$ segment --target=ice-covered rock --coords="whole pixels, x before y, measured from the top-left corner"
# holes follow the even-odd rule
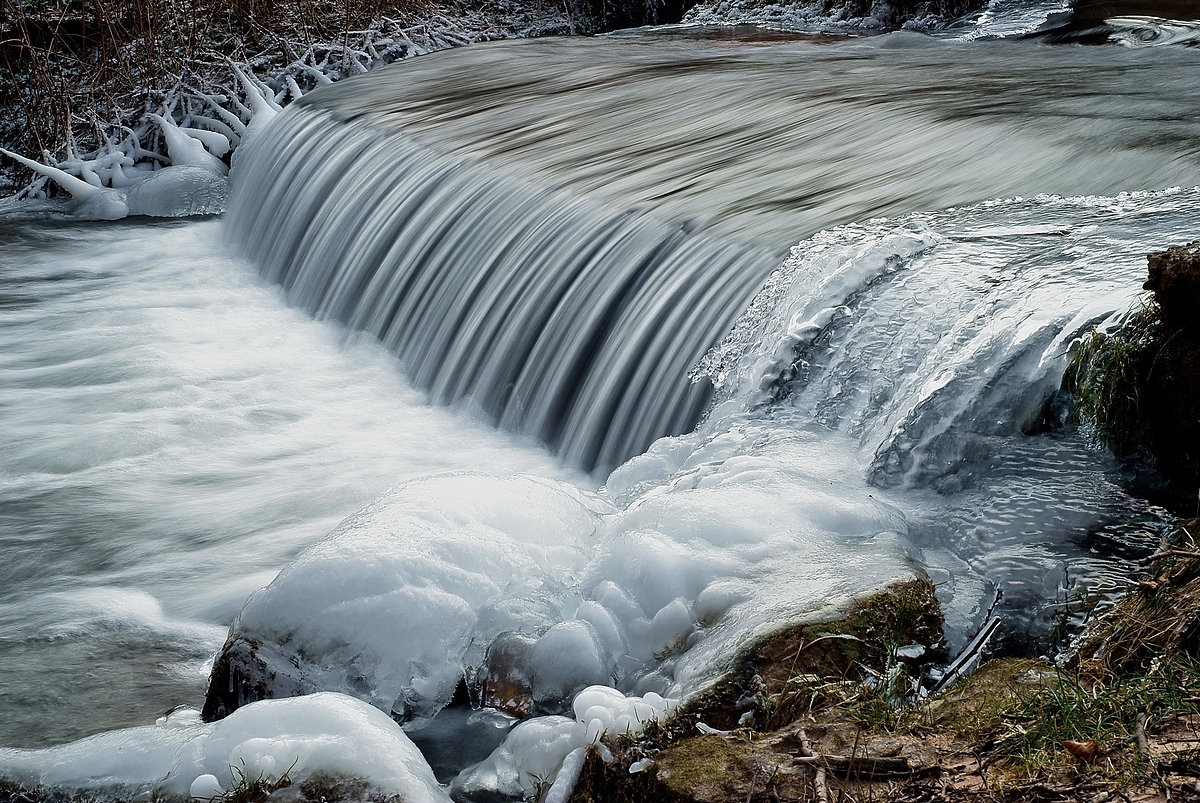
[[[329,538],[302,554],[265,589],[252,596],[231,629],[231,637],[215,669],[205,709],[206,718],[217,718],[250,700],[330,689],[354,695],[403,721],[432,716],[450,701],[468,666],[483,668],[485,649],[503,633],[528,633],[534,654],[550,656],[541,661],[539,682],[551,697],[603,680],[608,660],[588,624],[579,622],[546,633],[579,603],[574,590],[587,557],[586,545],[600,525],[604,503],[565,483],[522,476],[503,478],[450,474],[398,486],[340,525]],[[551,656],[559,648],[582,648],[589,654]]]
[[[215,798],[248,780],[277,784],[284,774],[294,783],[318,773],[355,779],[367,779],[372,787],[387,795],[398,795],[408,803],[448,803],[449,798],[437,783],[423,757],[395,722],[371,706],[342,695],[327,693],[287,700],[265,701],[242,708],[219,723],[203,724],[196,710],[180,709],[152,725],[108,732],[56,747],[34,750],[0,749],[0,775],[26,784],[133,796]]]

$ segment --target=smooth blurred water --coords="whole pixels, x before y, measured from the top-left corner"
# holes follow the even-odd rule
[[[568,462],[601,476],[660,437],[690,431],[707,405],[707,386],[689,382],[688,371],[722,335],[793,243],[830,225],[1015,195],[1098,194],[1200,182],[1200,145],[1188,110],[1200,102],[1196,54],[1056,47],[1031,42],[949,41],[903,32],[859,41],[770,43],[686,37],[677,28],[668,34],[508,42],[423,58],[309,94],[263,136],[230,198],[230,237],[297,306],[376,336],[399,356],[413,380],[441,404],[471,398],[498,424],[546,442]]]
[[[219,221],[89,224],[28,223],[0,228],[0,432],[0,555],[0,744],[43,745],[108,728],[144,722],[172,706],[202,697],[208,660],[224,639],[225,629],[250,592],[268,582],[292,556],[384,489],[411,476],[466,469],[500,473],[527,470],[552,476],[571,476],[536,445],[524,444],[465,415],[431,407],[401,376],[392,356],[287,308],[246,263],[227,255],[219,243]]]
[[[478,411],[488,400],[450,394],[457,411],[433,407],[401,375],[410,358],[287,305],[321,306],[270,286],[227,243],[229,221],[69,225],[26,221],[0,230],[0,745],[38,746],[151,719],[173,705],[200,701],[208,661],[245,597],[357,507],[403,479],[445,471],[520,472],[594,483],[535,443],[493,428]],[[351,129],[458,170],[460,196],[429,212],[447,213],[479,186],[507,188],[540,209],[568,198],[575,209],[628,218],[647,231],[677,230],[732,253],[768,254],[747,267],[731,259],[691,283],[734,281],[738,292],[694,295],[654,337],[688,334],[688,357],[662,350],[673,371],[646,395],[648,405],[678,405],[667,385],[690,392],[688,371],[721,337],[791,246],[827,226],[1043,192],[1083,195],[1200,184],[1198,54],[1183,49],[1057,48],[1026,42],[943,42],[902,34],[863,41],[776,44],[624,38],[498,44],[424,57],[312,96],[277,131],[309,127],[307,150],[262,152],[280,160],[271,203],[330,201],[357,224],[373,208],[361,194],[305,195],[307,170],[338,174],[337,143]],[[1187,237],[1198,215],[1193,194],[1121,200],[1000,203],[945,213],[926,223],[942,239],[934,258],[914,254],[893,274],[848,279],[841,298],[822,282],[846,261],[824,264],[800,304],[845,305],[863,328],[832,326],[811,374],[771,337],[751,359],[790,371],[763,409],[739,402],[747,445],[804,430],[806,443],[828,430],[832,465],[859,465],[853,491],[878,493],[907,514],[912,547],[937,580],[957,582],[959,632],[975,621],[992,584],[1007,586],[1016,614],[1033,623],[1057,594],[1063,569],[1111,584],[1125,566],[1098,548],[1108,532],[1155,521],[1160,512],[1124,492],[1118,466],[1077,437],[1022,436],[1019,420],[1061,369],[1039,357],[1065,334],[1130,302],[1145,251]],[[309,234],[335,255],[346,247],[339,228],[319,228],[302,205],[255,224],[253,207],[236,211],[240,242]],[[850,259],[901,223],[842,233]],[[721,441],[722,413],[713,413],[697,435],[693,471],[702,472],[707,436]],[[680,417],[649,416],[643,439],[680,432]],[[617,367],[590,376],[604,388],[626,381],[619,341]],[[587,234],[588,216],[563,222],[568,242]],[[384,152],[366,166],[386,179],[393,164]],[[1016,349],[1034,319],[1037,348]],[[921,434],[908,442],[896,437],[898,423]],[[484,254],[495,242],[483,236],[468,244]],[[553,397],[554,386],[539,386],[534,402]]]

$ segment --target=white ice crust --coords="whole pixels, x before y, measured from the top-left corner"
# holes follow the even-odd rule
[[[479,660],[483,648],[500,632],[543,623],[544,617],[524,622],[520,611],[487,608],[491,604],[525,598],[546,607],[552,617],[572,604],[571,591],[607,505],[566,483],[525,476],[505,478],[452,474],[407,483],[384,494],[342,524],[327,539],[300,555],[265,589],[252,596],[232,628],[240,635],[270,645],[301,664],[301,688],[346,691],[402,718],[430,716],[450,701],[468,660]],[[569,687],[579,675],[584,686],[604,679],[595,665],[602,650],[588,626],[581,622],[572,630],[547,633],[542,677],[549,686]]]
[[[487,790],[514,798],[530,799],[543,789],[547,801],[568,798],[578,778],[586,748],[590,745],[598,745],[605,736],[640,735],[649,724],[665,720],[678,703],[651,692],[642,697],[626,696],[616,689],[599,685],[586,688],[575,696],[572,706],[573,718],[553,715],[532,718],[515,726],[501,745],[483,762],[462,772],[450,787],[456,794],[468,796]]]
[[[569,483],[523,476],[500,478],[458,474],[419,480],[395,488],[343,523],[329,538],[299,556],[265,589],[252,596],[231,629],[292,684],[278,694],[328,690],[351,694],[416,727],[449,703],[460,680],[500,678],[523,686],[536,712],[562,710],[578,691],[592,685],[616,686],[627,692],[685,696],[719,679],[748,644],[794,622],[835,615],[857,596],[914,574],[904,546],[902,514],[867,494],[854,463],[837,465],[826,453],[829,435],[762,427],[746,420],[714,437],[694,436],[685,461],[672,465],[670,440],[613,474],[610,488],[639,489],[639,497],[622,509]],[[515,633],[500,657],[487,652],[499,636]]]
[[[295,783],[317,773],[367,779],[380,791],[401,796],[407,803],[445,803],[449,800],[419,752],[397,724],[386,715],[359,700],[333,693],[321,693],[299,698],[263,701],[244,707],[218,723],[202,724],[197,710],[179,709],[153,725],[104,733],[59,747],[37,750],[0,749],[0,773],[29,785],[183,797],[196,793],[207,799],[235,787],[241,778],[277,780],[285,773]]]

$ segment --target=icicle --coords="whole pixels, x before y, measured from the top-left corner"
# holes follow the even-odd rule
[[[294,101],[299,99],[303,96],[303,92],[293,77],[288,73],[285,78],[291,98]]]
[[[246,101],[249,106],[255,121],[261,120],[264,122],[272,117],[282,109],[268,93],[264,91],[244,72],[235,64],[232,69],[242,85],[246,97]]]
[[[77,211],[81,217],[93,219],[116,219],[124,217],[128,214],[128,207],[124,190],[97,187],[56,167],[45,165],[0,147],[0,152],[41,175],[52,179],[71,195],[79,204]]]
[[[200,141],[215,157],[223,157],[231,150],[230,138],[221,132],[198,128],[180,126],[180,131],[188,136]]]
[[[215,96],[200,92],[197,90],[191,89],[197,96],[210,104],[214,111],[223,122],[239,137],[245,134],[246,128],[246,123],[233,113],[223,107]]]
[[[94,199],[102,189],[58,168],[45,165],[0,147],[0,152],[39,174],[55,181],[74,198],[79,201],[84,201]]]
[[[192,118],[192,123],[189,127],[189,132],[204,130],[221,135],[228,144],[229,149],[235,148],[240,139],[240,134],[236,132],[228,125],[224,121],[207,117],[200,116]],[[214,152],[218,157],[225,154]],[[203,125],[203,129],[197,127]]]
[[[305,71],[309,73],[320,85],[328,85],[334,83],[322,70],[310,65],[301,65]]]

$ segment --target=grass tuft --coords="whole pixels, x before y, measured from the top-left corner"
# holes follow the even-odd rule
[[[1076,349],[1063,379],[1063,388],[1075,397],[1073,423],[1093,429],[1098,439],[1119,454],[1131,454],[1144,438],[1138,387],[1140,375],[1149,353],[1159,339],[1160,311],[1157,303],[1148,295],[1140,305],[1131,311],[1113,332],[1094,331],[1084,339]]]

